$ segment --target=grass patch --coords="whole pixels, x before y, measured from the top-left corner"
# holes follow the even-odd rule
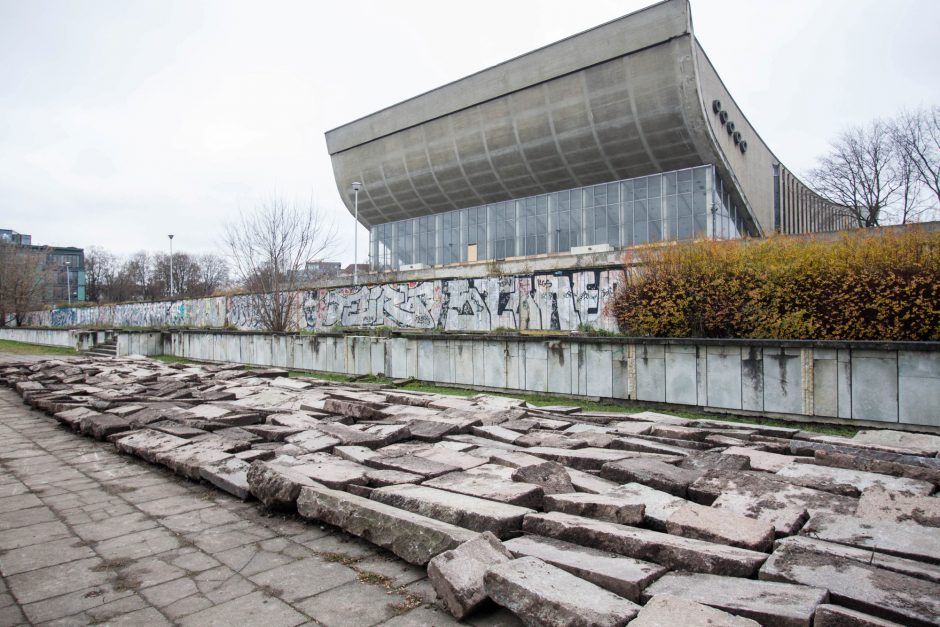
[[[361,558],[357,558],[341,552],[321,552],[316,554],[322,559],[328,562],[337,563],[347,566],[350,566],[355,564],[361,560]]]
[[[360,582],[371,585],[382,586],[387,589],[391,589],[393,583],[392,579],[380,573],[364,570],[358,570],[357,577]]]
[[[10,340],[0,340],[0,352],[9,354],[22,355],[76,355],[77,351],[73,348],[65,347],[40,345],[14,341]]]

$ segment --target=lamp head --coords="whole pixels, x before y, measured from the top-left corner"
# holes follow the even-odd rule
[[[358,192],[362,187],[362,183],[358,181],[354,181],[351,185],[352,189],[354,192]]]

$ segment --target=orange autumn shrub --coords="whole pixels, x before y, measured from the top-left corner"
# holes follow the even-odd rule
[[[777,237],[752,241],[706,241],[643,249],[634,254],[638,265],[627,267],[625,283],[614,298],[614,310],[622,333],[641,336],[680,337],[863,340],[940,340],[940,234],[914,229],[878,233],[851,231],[834,240]]]

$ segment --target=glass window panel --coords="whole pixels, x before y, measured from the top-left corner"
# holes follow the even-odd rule
[[[607,230],[607,241],[611,246],[618,247],[620,246],[620,231],[619,226],[609,226]]]
[[[643,178],[639,178],[634,181],[634,200],[647,199],[647,181],[645,177]]]
[[[692,192],[692,170],[683,170],[678,172],[677,173],[677,189],[678,193]]]
[[[693,216],[694,232],[694,238],[702,238],[707,237],[707,223],[708,217],[703,214],[697,214]]]
[[[665,197],[665,195],[672,195],[676,194],[676,173],[674,172],[662,174],[663,188],[662,193]]]
[[[647,201],[648,205],[648,212],[649,220],[657,220],[661,219],[661,198],[657,197],[652,197]]]
[[[608,226],[619,226],[620,219],[619,210],[619,205],[610,205],[607,209],[606,214],[606,218]]]
[[[691,217],[678,218],[678,239],[683,240],[691,239],[693,235],[693,223]]]
[[[626,181],[621,184],[621,199],[624,201],[633,201],[633,181]]]
[[[620,200],[620,193],[619,184],[615,183],[609,183],[606,190],[608,202],[610,204],[618,203]]]
[[[594,187],[594,206],[601,206],[606,205],[607,201],[606,185],[598,185]]]
[[[692,193],[683,193],[678,196],[678,214],[680,217],[692,215],[693,212]],[[705,211],[698,212],[704,216]]]
[[[701,168],[696,168],[693,172],[693,185],[696,190],[705,190],[706,186],[706,176],[708,168],[706,166]]]
[[[635,223],[644,222],[649,219],[648,209],[646,200],[638,200],[634,202],[634,210],[635,216],[634,221]]]
[[[652,243],[652,242],[656,242],[661,241],[662,237],[662,231],[661,222],[657,221],[649,221],[648,224],[649,233],[648,231],[648,241]]]
[[[642,222],[635,222],[634,226],[633,241],[634,245],[640,245],[648,242],[648,223],[644,221]]]
[[[677,206],[678,202],[676,196],[672,195],[672,196],[663,196],[664,218],[667,219],[673,220],[677,218]]]
[[[660,175],[654,175],[647,177],[648,193],[648,198],[659,197],[661,194],[661,179]]]
[[[662,221],[662,236],[664,241],[673,241],[677,239],[677,222],[675,219],[669,220],[667,219]]]

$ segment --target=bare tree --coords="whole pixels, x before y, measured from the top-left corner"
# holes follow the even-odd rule
[[[940,208],[940,105],[900,114],[892,126],[892,133],[897,146],[919,183],[932,194],[934,208]]]
[[[829,201],[840,207],[861,227],[873,227],[881,224],[884,211],[895,202],[903,186],[897,161],[898,151],[889,126],[881,121],[876,121],[865,127],[857,127],[847,130],[832,144],[830,153],[821,159],[818,166],[811,171],[809,178],[814,188]]]
[[[211,296],[218,290],[223,288],[229,283],[229,269],[228,265],[224,259],[217,255],[211,253],[200,255],[197,259],[200,275],[200,296]]]
[[[51,271],[46,268],[47,249],[43,249],[3,242],[0,246],[0,325],[4,325],[11,314],[17,326],[22,325],[28,312],[39,309],[43,302],[45,292],[52,279]]]
[[[116,256],[99,246],[92,246],[85,250],[84,264],[86,279],[86,296],[87,300],[96,302],[107,301],[109,296],[110,288],[114,281],[114,275],[117,270],[118,261]]]
[[[226,225],[224,239],[236,277],[250,293],[250,307],[260,327],[273,332],[289,331],[295,329],[298,307],[295,292],[301,283],[306,260],[319,256],[331,249],[335,241],[335,227],[327,222],[313,203],[302,206],[289,203],[279,198],[273,198],[248,214],[243,213],[238,220]]]

